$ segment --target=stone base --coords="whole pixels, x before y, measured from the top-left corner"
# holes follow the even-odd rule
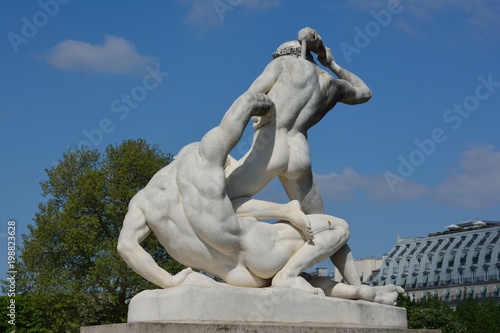
[[[143,291],[134,297],[129,304],[128,323],[160,322],[168,323],[215,324],[257,325],[267,324],[278,325],[282,324],[308,326],[312,325],[346,327],[392,328],[407,329],[406,309],[364,301],[354,301],[315,295],[300,290],[285,288],[251,288],[235,287],[222,283],[218,283],[200,274],[190,274],[184,283],[174,288]]]
[[[120,324],[96,326],[82,327],[80,333],[182,333],[217,333],[221,332],[228,333],[316,333],[320,332],[325,333],[440,333],[440,330],[424,330],[402,329],[366,328],[330,327],[313,325],[301,326],[296,326],[287,324],[273,325],[250,325],[246,324],[242,325],[228,324],[197,324],[175,323],[129,323],[125,324]]]

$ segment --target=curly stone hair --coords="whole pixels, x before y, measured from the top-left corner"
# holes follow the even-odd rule
[[[302,47],[300,43],[296,40],[292,40],[284,43],[280,45],[276,51],[272,54],[273,58],[274,59],[275,59],[282,56],[291,55],[296,57],[299,58],[301,57],[301,51]],[[308,49],[306,53],[306,58],[309,60],[313,61],[313,57]]]

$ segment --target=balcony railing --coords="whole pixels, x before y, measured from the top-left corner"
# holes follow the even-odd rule
[[[471,298],[479,300],[487,300],[487,301],[500,299],[500,295],[498,293],[492,292],[488,292],[490,293],[476,293],[472,295],[468,294],[464,297],[464,294],[458,295],[450,293],[449,295],[442,295],[438,298],[445,302],[449,303],[458,302],[462,301],[467,298]]]
[[[489,276],[488,278],[484,276],[478,276],[471,278],[473,277],[452,279],[448,281],[444,280],[434,281],[429,280],[427,283],[423,283],[419,282],[414,284],[410,283],[406,283],[406,284],[401,286],[406,290],[419,289],[439,286],[456,285],[470,284],[485,283],[494,283],[500,281],[499,278]]]

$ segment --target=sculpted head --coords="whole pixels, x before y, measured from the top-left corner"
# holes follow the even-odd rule
[[[299,58],[301,57],[301,51],[302,47],[300,43],[296,40],[292,40],[284,43],[279,46],[277,50],[273,53],[273,59],[275,59],[282,56],[291,55],[296,57]],[[306,55],[306,59],[313,62],[313,58],[309,50],[307,50]]]

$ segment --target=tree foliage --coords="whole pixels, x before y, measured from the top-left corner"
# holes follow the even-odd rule
[[[461,326],[464,330],[464,332],[471,333],[495,333],[500,332],[500,304],[492,301],[482,303],[478,303],[475,299],[469,298],[458,304],[456,310],[456,314]]]
[[[128,300],[141,290],[155,287],[129,269],[116,252],[118,235],[130,200],[138,190],[144,187],[154,174],[171,161],[171,156],[163,154],[156,146],[151,146],[143,140],[128,140],[117,146],[109,145],[103,155],[95,149],[83,148],[66,151],[58,164],[46,170],[48,179],[41,183],[43,194],[47,199],[39,205],[39,210],[34,219],[35,225],[29,226],[29,233],[22,236],[24,241],[19,270],[19,291],[33,296],[33,306],[40,312],[43,322],[41,332],[78,332],[79,326],[126,322]],[[165,250],[154,237],[150,237],[142,244],[161,266],[173,273],[180,271],[183,267],[168,256]]]
[[[0,296],[0,315],[2,319],[0,322],[0,332],[13,333],[37,333],[42,331],[42,318],[38,309],[33,306],[33,297],[28,295],[17,295],[14,297]],[[14,303],[14,311],[10,311],[9,307],[12,307],[12,303]]]
[[[500,326],[500,304],[491,301],[487,302],[479,302],[475,299],[469,298],[459,303],[454,310],[436,296],[430,295],[415,302],[404,296],[398,297],[398,306],[406,308],[408,320],[408,328],[415,329],[441,329],[443,333],[498,333]]]

